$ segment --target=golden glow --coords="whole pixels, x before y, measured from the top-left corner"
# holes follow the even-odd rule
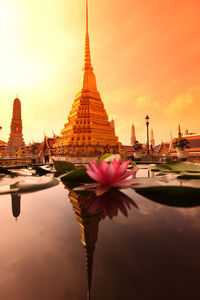
[[[200,61],[199,56],[200,50],[199,35],[200,21],[198,13],[200,9],[200,1],[194,1],[164,1],[154,0],[147,3],[147,1],[89,0],[89,26],[92,63],[96,77],[98,89],[109,117],[115,119],[116,134],[123,143],[128,144],[130,140],[131,124],[135,123],[136,137],[141,141],[145,141],[146,137],[145,122],[144,118],[147,114],[151,117],[149,125],[153,127],[156,143],[170,139],[170,130],[174,135],[180,122],[183,129],[187,128],[191,131],[199,131],[200,89]],[[85,18],[85,0],[0,0],[0,106],[0,124],[3,128],[0,133],[0,140],[8,141],[13,100],[18,92],[22,105],[23,132],[25,140],[42,140],[44,131],[48,135],[52,135],[52,128],[58,135],[63,127],[72,105],[77,88],[84,60]]]
[[[3,86],[8,89],[14,93],[19,90],[23,90],[24,87],[29,88],[36,88],[38,87],[37,83],[42,80],[48,78],[48,72],[49,67],[41,62],[37,61],[37,58],[29,57],[26,55],[23,43],[23,39],[25,39],[21,26],[24,20],[20,20],[20,13],[18,15],[17,2],[13,1],[1,0],[0,19],[0,37],[3,42],[0,48],[0,64],[1,68],[0,77],[0,81]],[[22,39],[20,39],[20,34],[22,34]]]

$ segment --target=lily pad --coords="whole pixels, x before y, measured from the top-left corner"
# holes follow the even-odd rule
[[[161,170],[157,168],[152,168],[151,171],[154,172],[160,172]]]
[[[98,162],[98,163],[103,159],[105,159],[110,158],[108,157],[115,155],[112,153],[107,153],[102,156],[100,158]]]
[[[44,169],[38,166],[32,166],[32,169],[35,170],[37,175],[41,176],[45,175],[49,173],[51,173],[51,171],[47,170]]]
[[[189,162],[185,162],[179,161],[181,162],[170,162],[158,165],[157,164],[157,169],[158,169],[165,172],[170,173],[181,173],[185,172],[200,173],[200,164],[196,163]]]
[[[200,174],[194,173],[196,174],[191,174],[193,173],[189,174],[183,174],[177,177],[177,179],[187,180],[196,179],[200,179]]]
[[[85,183],[88,183],[95,182],[87,175],[85,167],[80,167],[82,168],[77,168],[77,169],[70,172],[66,174],[60,176],[61,181],[67,186],[72,189],[73,188],[81,185]]]
[[[57,179],[53,178],[46,177],[40,178],[36,177],[32,177],[31,179],[19,181],[12,184],[13,185],[9,185],[1,186],[0,189],[0,195],[6,194],[19,193],[19,194],[26,193],[30,193],[45,189],[55,186],[59,184],[59,182]]]
[[[59,175],[64,174],[69,171],[75,170],[76,168],[76,167],[73,163],[66,161],[59,161],[53,160],[54,165],[56,170]]]
[[[0,166],[0,173],[3,174],[11,174],[11,172],[5,168],[4,168]]]
[[[198,188],[189,187],[183,186],[152,186],[154,187],[139,188],[135,188],[135,191],[139,194],[147,198],[148,199],[158,203],[164,204],[168,206],[179,207],[189,207],[200,206],[200,189]]]
[[[18,176],[19,175],[15,172],[13,172],[9,170],[6,168],[0,166],[0,174],[9,175],[12,177]]]

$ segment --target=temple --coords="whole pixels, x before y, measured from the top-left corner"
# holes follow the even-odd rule
[[[21,103],[19,99],[17,98],[14,99],[13,108],[13,113],[11,123],[11,127],[10,125],[11,130],[9,139],[8,144],[5,151],[5,156],[10,157],[22,157],[26,155],[28,155],[25,145],[22,132],[22,128],[21,109]]]
[[[117,152],[122,145],[118,142],[118,138],[115,134],[115,130],[111,122],[108,121],[108,117],[96,85],[96,79],[91,62],[90,49],[88,25],[88,3],[86,0],[86,26],[85,49],[85,56],[82,76],[80,80],[79,89],[77,93],[71,110],[68,117],[68,122],[66,123],[61,131],[61,136],[54,145],[54,148],[58,149],[64,146],[65,154],[68,156],[95,156],[99,152],[102,154],[106,152]]]

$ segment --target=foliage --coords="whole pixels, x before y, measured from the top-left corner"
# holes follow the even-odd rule
[[[199,175],[195,173],[196,174],[184,174],[177,177],[177,179],[182,180],[187,180],[196,179],[200,179],[200,175]]]
[[[198,188],[188,187],[184,186],[151,186],[153,187],[137,188],[135,189],[137,193],[155,202],[156,202],[170,206],[179,207],[189,207],[200,206],[200,189]]]
[[[75,170],[76,168],[76,167],[73,163],[66,161],[59,161],[53,160],[54,165],[58,175],[64,174],[69,171]]]
[[[177,138],[173,143],[173,147],[178,149],[183,150],[186,148],[190,148],[189,143],[190,142],[186,139],[182,138]]]
[[[34,170],[35,170],[37,175],[41,176],[45,175],[49,173],[51,173],[51,171],[50,170],[46,170],[38,166],[34,166],[34,165],[30,167]]]
[[[143,149],[142,144],[137,141],[136,141],[133,146],[134,150],[137,151],[142,150]]]
[[[162,164],[157,165],[157,169],[158,169],[163,172],[168,173],[182,173],[187,172],[196,173],[200,173],[200,164],[189,162],[184,162],[178,161],[176,162],[170,162]]]
[[[0,166],[0,173],[3,174],[7,174],[8,175],[12,173],[11,171],[7,170],[7,169]]]
[[[35,177],[37,178],[31,177],[31,179],[26,180],[18,181],[11,185],[1,186],[0,195],[7,194],[12,194],[19,193],[21,194],[26,193],[30,193],[38,191],[49,188],[55,186],[59,184],[59,182],[57,179],[53,178],[49,178],[45,177],[41,178]]]
[[[71,188],[71,189],[81,185],[81,184],[86,183],[88,183],[95,182],[87,175],[85,167],[80,167],[82,168],[77,168],[77,169],[70,172],[61,176],[60,178],[64,185],[69,186],[67,187]]]

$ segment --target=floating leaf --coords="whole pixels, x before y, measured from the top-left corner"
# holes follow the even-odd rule
[[[199,206],[200,204],[200,189],[198,188],[188,187],[184,186],[152,186],[154,187],[136,188],[135,187],[135,191],[139,194],[155,202],[156,202],[170,206],[181,207],[188,207]]]
[[[10,185],[1,186],[0,189],[0,195],[6,194],[19,193],[19,194],[26,193],[30,193],[45,189],[55,186],[59,184],[59,182],[58,180],[54,178],[44,177],[40,178],[36,177],[32,177],[31,179],[15,182],[14,184]]]
[[[0,166],[0,173],[3,174],[10,174],[13,172],[11,172],[7,169]]]
[[[98,162],[99,164],[101,160],[104,159],[110,158],[108,157],[115,155],[112,153],[107,153],[102,156],[100,158]]]
[[[196,179],[200,179],[200,174],[198,175],[197,173],[193,174],[192,173],[190,174],[184,174],[177,177],[177,179],[187,180]]]
[[[54,165],[56,170],[59,175],[64,174],[67,172],[71,171],[76,169],[76,167],[73,163],[66,161],[59,161],[53,160]]]
[[[9,170],[6,168],[0,166],[0,174],[10,175],[12,177],[18,176],[19,175],[15,172],[13,172]]]
[[[50,170],[46,170],[38,166],[32,166],[32,169],[35,170],[37,175],[41,176],[45,175],[49,173],[51,173],[51,171]]]
[[[72,189],[73,188],[81,185],[85,183],[88,183],[95,182],[87,175],[85,167],[80,167],[75,170],[61,176],[60,177],[61,180],[64,184],[65,185]]]
[[[170,173],[181,173],[185,172],[200,173],[200,164],[196,163],[188,162],[184,162],[180,161],[178,162],[168,162],[163,164],[157,165],[157,169],[158,169],[165,172]]]

